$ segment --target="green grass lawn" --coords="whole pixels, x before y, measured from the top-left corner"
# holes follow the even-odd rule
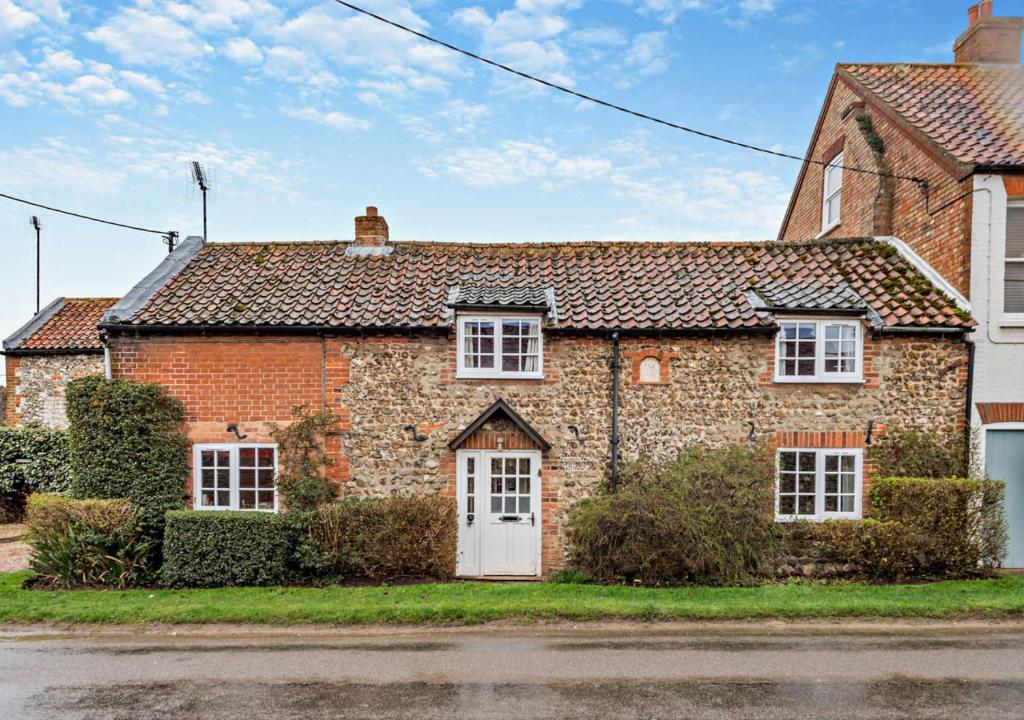
[[[1000,618],[1024,616],[1024,576],[1008,576],[993,580],[953,581],[912,585],[890,585],[794,583],[748,588],[644,588],[543,583],[461,583],[359,587],[290,588],[233,588],[204,590],[56,591],[22,590],[20,585],[28,573],[0,574],[0,621],[81,623],[264,623],[473,623],[496,620],[537,621],[560,619],[593,620],[621,618],[647,620],[890,618]]]

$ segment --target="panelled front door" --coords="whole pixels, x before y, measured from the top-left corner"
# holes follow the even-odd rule
[[[466,576],[534,576],[540,573],[540,453],[531,451],[458,451],[458,490],[459,527],[458,574]]]

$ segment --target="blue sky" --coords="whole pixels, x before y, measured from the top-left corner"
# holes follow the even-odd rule
[[[328,0],[232,0],[96,2],[61,0],[0,0],[0,191],[132,224],[200,233],[200,204],[188,180],[187,162],[195,158],[210,165],[217,185],[210,207],[210,239],[220,241],[351,238],[353,217],[369,204],[380,206],[396,239],[482,241],[767,239],[776,233],[799,164],[721,146],[546,91],[382,26]],[[966,25],[966,0],[379,0],[362,0],[374,11],[522,69],[667,119],[802,155],[836,61],[950,61],[952,41]],[[63,295],[121,295],[160,260],[164,251],[159,238],[39,212],[44,225],[42,302]],[[0,338],[28,319],[34,308],[34,236],[28,222],[32,209],[0,199]],[[1022,14],[1024,0],[1001,0],[995,14]]]

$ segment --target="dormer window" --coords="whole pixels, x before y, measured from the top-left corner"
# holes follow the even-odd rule
[[[554,322],[557,317],[554,305],[554,292],[549,288],[514,286],[455,286],[450,289],[448,307],[454,309],[457,332],[457,378],[543,379],[543,341],[541,327],[544,317]]]
[[[468,378],[543,378],[541,324],[539,316],[500,315],[460,316],[458,318],[458,376]]]
[[[860,322],[855,320],[819,319],[792,319],[780,321],[776,349],[776,382],[860,382],[863,378],[863,341]]]

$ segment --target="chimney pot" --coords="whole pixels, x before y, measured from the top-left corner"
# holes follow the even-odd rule
[[[361,247],[382,247],[386,245],[389,239],[389,230],[385,218],[379,215],[376,206],[367,206],[365,216],[356,216],[355,221],[355,236],[354,245]]]
[[[1022,32],[1024,28],[1024,17],[993,17],[993,0],[981,0],[976,4],[968,9],[968,27],[954,43],[955,63],[1010,64],[1019,64],[1021,60]]]

